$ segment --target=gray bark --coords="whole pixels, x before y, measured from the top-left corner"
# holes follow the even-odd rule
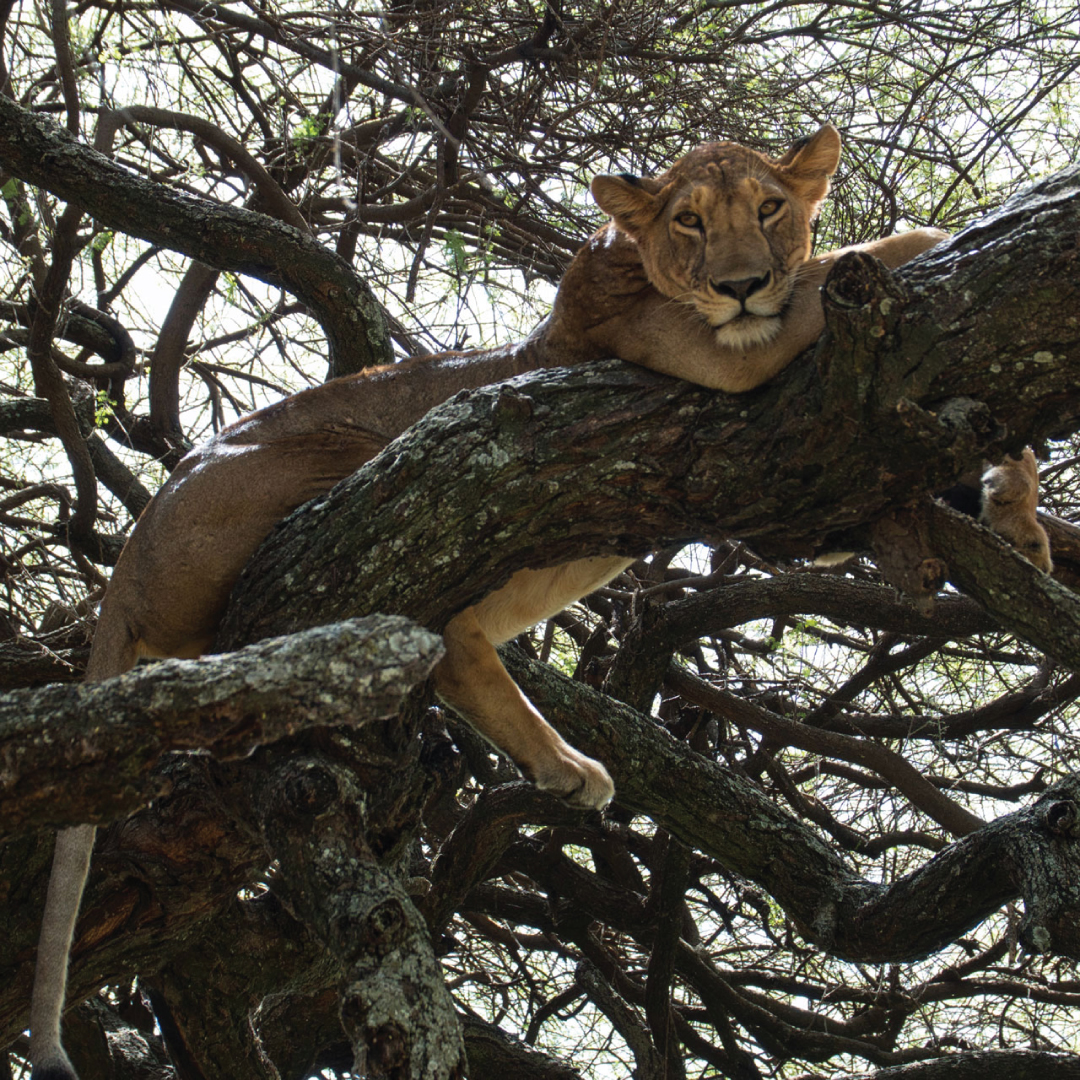
[[[434,628],[523,565],[546,566],[587,553],[641,554],[657,546],[723,536],[744,539],[766,557],[804,555],[824,547],[870,540],[870,526],[928,491],[941,490],[988,454],[1076,428],[1080,410],[1080,327],[1059,316],[1080,306],[1080,254],[1073,240],[1080,222],[1080,170],[1072,169],[1046,181],[894,276],[863,255],[842,259],[825,290],[829,330],[816,348],[816,365],[798,361],[767,388],[738,397],[719,395],[614,362],[529,375],[461,396],[439,408],[351,478],[289,519],[256,554],[238,585],[220,637],[225,645],[369,611],[395,610]],[[1071,597],[1046,585],[1068,618],[1015,627],[1067,663],[1080,657]],[[1014,627],[1015,604],[988,594],[983,599],[1004,626]],[[401,553],[424,551],[424,574]],[[302,582],[288,570],[303,561]]]
[[[1080,171],[1055,176],[893,278],[862,257],[845,260],[826,287],[827,333],[815,352],[760,392],[728,398],[613,363],[531,376],[462,396],[438,410],[350,480],[296,514],[267,541],[238,586],[220,641],[231,646],[373,612],[398,611],[434,629],[524,565],[548,565],[588,553],[641,553],[661,544],[726,536],[746,539],[765,556],[805,554],[824,546],[864,544],[896,510],[949,483],[986,454],[1077,428],[1080,415],[1080,325],[1060,314],[1080,309]],[[177,755],[161,765],[162,797],[103,837],[72,968],[72,994],[170,964],[273,858],[285,865],[280,894],[339,960],[346,1028],[372,1061],[399,1061],[410,1024],[419,1047],[409,1070],[431,1061],[434,1076],[454,1076],[462,1060],[429,947],[400,881],[430,780],[419,763],[416,709],[380,732],[336,733],[265,750],[236,765]],[[698,757],[631,710],[514,661],[514,669],[535,699],[577,744],[609,765],[624,802],[771,892],[807,937],[839,957],[903,960],[934,951],[1012,897],[1026,899],[1022,938],[1031,949],[1080,957],[1076,778],[1068,779],[1033,805],[957,841],[891,890],[857,878],[819,837],[740,780]],[[1073,598],[1037,579],[965,524],[955,527],[929,507],[919,519],[944,548],[958,581],[977,557],[980,598],[996,619],[1075,667],[1080,654]],[[48,841],[29,832],[3,848],[10,934],[0,934],[3,1031],[18,1032],[32,954],[31,926],[47,863]],[[667,962],[719,1011],[728,1010],[766,1046],[837,1047],[836,1040],[774,1016],[678,948]],[[17,172],[64,195],[62,175],[87,166],[86,153],[0,103],[0,140],[17,121],[28,146],[0,141],[0,161],[19,153]],[[232,219],[202,248],[199,231],[221,209],[177,204],[182,227],[170,244],[212,264],[252,219]],[[276,224],[229,266],[273,278],[269,250],[310,254]],[[448,887],[437,907],[508,900],[482,881],[486,869],[481,859],[465,865],[476,886],[464,901]],[[338,349],[357,289],[330,264],[323,267],[346,292],[345,315],[320,312]],[[543,909],[530,917],[553,921],[590,956],[589,937],[566,912]],[[645,937],[652,931],[633,907],[612,905],[604,917]],[[406,970],[434,993],[422,1001],[384,973]],[[1019,610],[1018,590],[1038,587],[1049,616]],[[124,228],[143,236],[156,225],[125,206]],[[884,1053],[852,1035],[851,1050],[883,1063]],[[225,1038],[215,1029],[200,1044],[204,1061]],[[103,198],[92,210],[103,222],[119,212]],[[56,784],[67,761],[60,760],[39,774]],[[115,812],[104,793],[94,798],[98,817]],[[114,189],[138,196],[118,169]],[[315,296],[307,279],[290,282],[300,295]]]
[[[717,858],[724,866],[763,887],[793,917],[803,936],[829,953],[856,962],[906,962],[926,956],[951,942],[1009,901],[1023,894],[1027,911],[1021,931],[1028,949],[1080,958],[1080,845],[1073,817],[1080,802],[1080,777],[1074,776],[1048,789],[1032,806],[997,819],[944,849],[916,872],[887,889],[852,874],[844,860],[812,830],[736,774],[704,758],[660,730],[650,718],[506,650],[508,668],[533,701],[573,744],[607,764],[612,774],[620,802],[646,815],[686,843]]]
[[[1080,1061],[1074,1056],[1061,1053],[1030,1051],[984,1051],[954,1054],[935,1060],[879,1070],[871,1074],[863,1074],[851,1080],[984,1080],[988,1077],[998,1080],[1078,1080],[1080,1076]]]
[[[424,681],[443,651],[440,638],[398,617],[376,617],[320,628],[286,638],[267,641],[235,653],[196,660],[168,660],[140,667],[107,683],[50,686],[37,690],[15,691],[0,697],[0,829],[6,832],[47,824],[58,825],[110,821],[145,804],[155,791],[151,769],[166,751],[204,748],[223,759],[244,757],[256,748],[310,727],[343,724],[352,726],[397,715],[410,688]]]

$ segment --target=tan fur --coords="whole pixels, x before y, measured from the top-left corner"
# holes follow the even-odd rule
[[[706,144],[654,181],[598,177],[593,192],[615,221],[597,233],[574,259],[560,287],[552,314],[525,343],[505,350],[435,356],[365,372],[301,392],[238,422],[186,457],[146,509],[117,564],[102,607],[86,678],[99,681],[129,669],[140,656],[196,656],[209,647],[233,584],[247,560],[277,521],[358,468],[408,426],[459,389],[493,383],[526,370],[616,356],[714,388],[743,392],[766,381],[815,340],[823,328],[818,286],[838,252],[810,261],[810,225],[839,157],[839,136],[830,126],[777,163],[733,143]],[[629,564],[624,558],[586,558],[555,568],[521,571],[481,602],[454,617],[444,632],[447,653],[435,671],[436,691],[541,787],[580,807],[600,808],[611,799],[614,788],[605,767],[566,745],[506,674],[494,647],[608,581]],[[32,1027],[42,1032],[41,1061],[63,1059],[56,1037],[68,943],[63,931],[43,930],[39,967],[50,985],[36,995]],[[944,233],[921,230],[865,247],[895,266],[935,243]],[[687,227],[685,214],[699,215],[701,227]],[[77,904],[77,887],[58,894]]]
[[[1025,448],[1019,458],[1008,457],[1000,464],[987,468],[982,477],[983,499],[980,521],[1011,543],[1018,551],[1046,573],[1051,573],[1053,569],[1047,532],[1037,520],[1038,494],[1038,468],[1032,448]]]

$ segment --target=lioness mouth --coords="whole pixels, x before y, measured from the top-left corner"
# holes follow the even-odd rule
[[[765,344],[773,339],[781,329],[781,319],[779,315],[763,316],[744,311],[722,325],[714,327],[715,337],[718,344],[727,348],[744,349]]]

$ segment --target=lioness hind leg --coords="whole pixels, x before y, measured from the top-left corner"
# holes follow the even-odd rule
[[[613,797],[614,785],[604,766],[574,749],[551,727],[510,678],[478,620],[474,608],[469,608],[454,617],[443,632],[446,654],[433,672],[438,696],[470,722],[477,731],[512,759],[523,774],[541,789],[550,792],[581,808],[602,808]]]

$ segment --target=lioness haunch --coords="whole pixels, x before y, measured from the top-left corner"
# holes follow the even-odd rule
[[[116,567],[102,607],[86,679],[101,680],[127,671],[139,657],[196,657],[210,646],[233,584],[245,563],[276,522],[362,465],[409,425],[460,389],[489,384],[524,371],[614,356],[717,389],[740,393],[767,381],[818,338],[824,326],[818,288],[840,251],[810,259],[811,227],[840,157],[840,138],[829,125],[776,161],[730,141],[701,145],[659,177],[598,176],[591,187],[598,204],[613,218],[576,255],[562,281],[551,315],[527,341],[510,349],[412,360],[312,388],[242,419],[185,458],[142,515]],[[456,615],[445,630],[446,653],[435,671],[436,692],[539,786],[580,807],[604,807],[615,790],[604,766],[573,749],[551,728],[506,674],[494,647],[605,583],[629,564],[623,557],[584,558],[555,568],[521,571],[478,604]],[[33,1080],[70,1080],[75,1075],[59,1038],[69,947],[93,841],[93,826],[64,829],[58,838],[40,940],[31,1015]],[[894,267],[942,239],[938,230],[923,229],[861,246]]]

